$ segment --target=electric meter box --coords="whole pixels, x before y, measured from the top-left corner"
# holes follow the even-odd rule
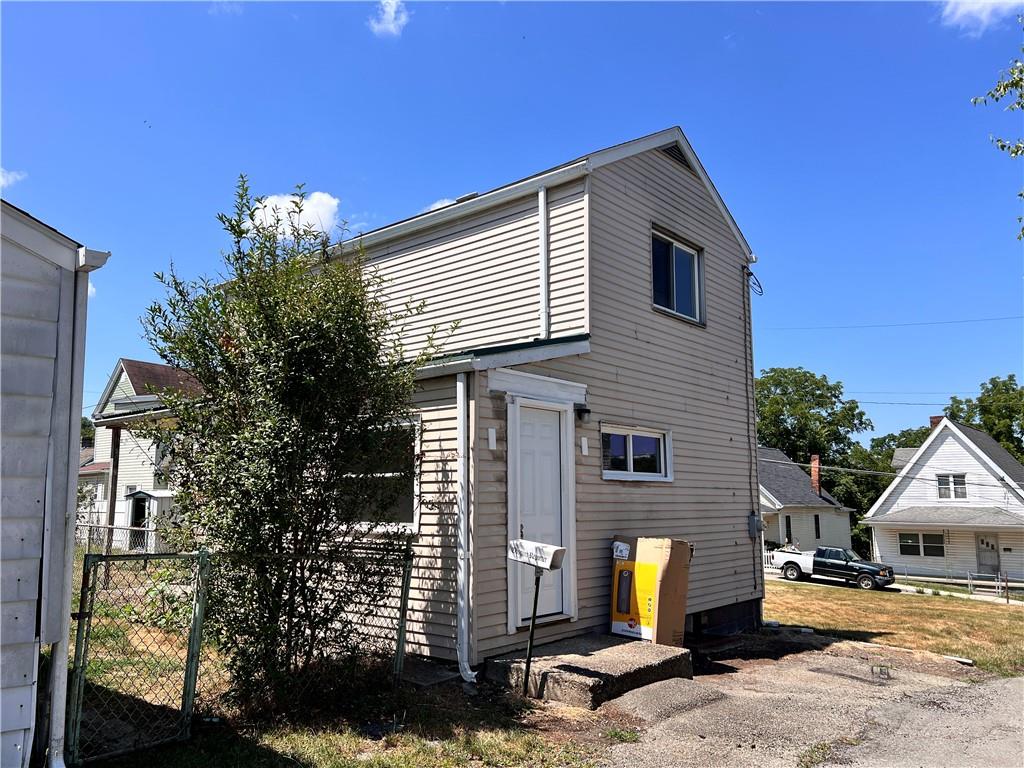
[[[689,574],[694,548],[689,542],[680,539],[615,536],[612,543],[612,563],[611,630],[613,634],[645,640],[664,645],[683,646]]]

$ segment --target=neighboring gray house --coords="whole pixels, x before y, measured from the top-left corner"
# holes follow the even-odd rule
[[[932,431],[920,449],[897,449],[892,464],[901,471],[863,519],[872,528],[873,558],[894,566],[898,573],[933,577],[966,578],[967,574],[987,574],[1006,573],[1012,580],[1024,580],[1024,466],[994,439],[980,430],[940,417],[932,417]]]
[[[763,538],[767,547],[791,544],[803,550],[810,550],[820,546],[851,547],[850,509],[842,505],[820,486],[820,472],[809,475],[780,450],[758,446],[758,476],[760,487],[760,506],[764,527]]]
[[[75,515],[86,316],[89,272],[102,266],[110,254],[91,250],[3,200],[0,257],[0,404],[2,408],[0,490],[2,497],[2,525],[0,529],[0,659],[0,766],[27,766],[34,742],[50,742],[56,755],[62,755],[63,717],[65,706],[73,536],[68,534]],[[52,652],[52,684],[38,684],[40,651],[46,647]],[[37,723],[38,694],[52,689],[49,711],[53,712],[49,734],[45,722]]]
[[[418,395],[420,475],[413,489],[417,503],[395,516],[412,533],[417,557],[411,596],[408,638],[412,652],[459,660],[464,677],[472,664],[526,644],[533,574],[506,561],[507,542],[522,537],[567,547],[564,570],[545,577],[540,602],[539,642],[608,629],[613,535],[684,537],[695,545],[687,609],[694,629],[724,630],[755,625],[763,592],[759,537],[750,533],[758,507],[748,282],[753,254],[680,129],[673,128],[591,154],[488,192],[358,236],[347,244],[365,248],[366,267],[385,279],[386,299],[397,307],[423,300],[425,312],[405,329],[404,344],[412,354],[422,348],[431,327],[446,328],[459,321],[435,360],[421,369]]]

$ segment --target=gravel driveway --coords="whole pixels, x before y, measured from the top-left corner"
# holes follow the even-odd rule
[[[613,746],[606,764],[610,768],[660,768],[694,766],[793,766],[950,767],[1019,768],[1024,762],[1024,678],[996,678],[932,654],[818,637],[781,634],[778,638],[752,638],[734,652],[722,652],[692,680],[667,680],[630,693],[605,705],[610,714],[637,718],[647,727],[638,743]]]

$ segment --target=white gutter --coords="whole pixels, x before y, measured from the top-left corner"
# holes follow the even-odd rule
[[[549,263],[549,236],[547,190],[547,186],[541,186],[538,191],[539,268],[539,325],[538,338],[547,340],[550,336],[550,286]]]
[[[458,518],[457,541],[457,610],[456,645],[458,665],[461,676],[467,682],[476,682],[476,673],[472,671],[469,665],[469,623],[470,619],[469,596],[469,524],[468,491],[469,462],[468,439],[468,402],[466,373],[458,373],[456,379],[457,437],[458,448],[457,489],[456,505]]]
[[[79,262],[75,277],[75,292],[72,348],[71,391],[67,501],[65,512],[65,534],[63,594],[61,603],[64,608],[59,638],[52,650],[48,764],[49,768],[65,768],[64,758],[71,602],[74,594],[73,574],[77,504],[76,493],[80,460],[80,435],[84,374],[84,362],[89,276],[90,272],[103,266],[111,254],[81,247],[79,251]]]

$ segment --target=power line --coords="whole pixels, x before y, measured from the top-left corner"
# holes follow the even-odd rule
[[[872,476],[900,477],[900,472],[892,472],[825,465],[820,465],[821,471],[825,470]],[[991,484],[965,480],[965,484],[969,486],[1007,490],[1003,484]],[[906,474],[900,478],[921,482],[935,483],[935,477],[926,477],[919,475]],[[812,464],[779,460],[765,459],[759,459],[764,462],[787,465],[792,464],[809,469]],[[957,474],[954,470],[942,470],[942,472]]]
[[[858,329],[885,328],[944,325],[1008,321],[1024,319],[1024,315],[966,319],[931,321],[920,321],[896,323],[818,326],[767,327],[760,330],[778,331],[783,330],[835,330]]]

